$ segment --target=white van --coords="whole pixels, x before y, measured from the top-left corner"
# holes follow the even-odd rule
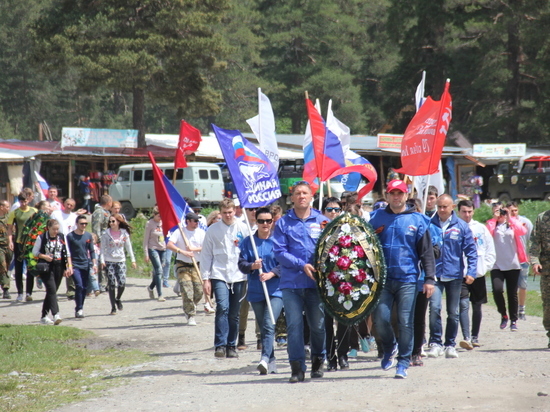
[[[110,196],[122,204],[121,212],[129,219],[135,216],[137,209],[152,209],[156,203],[152,165],[149,163],[124,165],[119,168],[116,181],[110,186],[109,191]],[[224,185],[220,167],[214,163],[198,162],[189,162],[186,169],[178,169],[175,186],[182,197],[198,201],[203,205],[210,205],[219,203],[223,199],[224,191]],[[158,166],[172,183],[174,171],[173,163],[157,163]]]

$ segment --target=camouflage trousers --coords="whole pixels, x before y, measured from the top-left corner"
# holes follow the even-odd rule
[[[13,252],[7,247],[0,247],[0,284],[3,289],[9,289],[10,285],[10,278],[8,274],[8,269],[11,262],[13,256]]]
[[[540,286],[541,294],[543,309],[543,325],[547,333],[547,335],[550,339],[550,271],[543,271],[541,274]]]
[[[177,260],[175,265],[175,269],[177,276],[183,303],[183,311],[188,316],[196,316],[196,306],[201,300],[203,296],[202,280],[193,265]]]

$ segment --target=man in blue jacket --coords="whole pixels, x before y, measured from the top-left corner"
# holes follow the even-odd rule
[[[432,243],[429,228],[429,221],[412,206],[408,207],[406,203],[408,188],[402,180],[394,180],[389,183],[386,191],[388,204],[387,208],[376,210],[371,217],[370,223],[379,237],[382,245],[387,269],[387,276],[378,305],[374,313],[374,319],[377,331],[383,343],[384,354],[380,366],[385,370],[390,370],[395,364],[395,358],[397,354],[397,366],[395,378],[406,378],[413,346],[413,327],[415,300],[417,295],[417,281],[420,275],[420,262],[425,272],[423,291],[428,298],[433,294],[435,278],[435,263]],[[394,304],[396,304],[399,336],[396,340],[391,323],[391,314]]]
[[[311,378],[323,378],[323,365],[326,351],[325,346],[325,326],[323,305],[317,291],[317,287],[314,278],[314,268],[313,264],[315,247],[324,225],[327,220],[319,211],[310,207],[313,196],[311,188],[307,182],[301,180],[293,186],[291,199],[294,206],[287,214],[277,221],[273,237],[275,257],[280,264],[280,282],[279,286],[282,291],[288,337],[288,344],[287,349],[292,372],[289,382],[293,383],[304,381],[304,374],[306,370],[303,332],[304,328],[302,312],[305,312],[310,331],[311,349]]]
[[[450,195],[444,194],[437,199],[437,212],[432,219],[432,223],[442,229],[443,235],[443,243],[440,256],[436,261],[436,269],[437,279],[434,292],[430,299],[430,312],[429,316],[430,326],[430,347],[427,352],[428,357],[436,358],[444,353],[446,358],[457,358],[458,355],[455,348],[459,322],[459,308],[463,277],[466,284],[471,284],[476,277],[477,259],[477,251],[472,232],[467,223],[457,217],[453,211],[454,203]],[[441,311],[443,290],[446,296],[447,322],[445,332],[445,341],[442,343],[442,330]],[[467,261],[467,267],[466,276],[464,276],[465,270],[464,255]]]

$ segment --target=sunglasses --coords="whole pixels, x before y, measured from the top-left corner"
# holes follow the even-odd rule
[[[81,225],[87,226],[89,224],[86,222],[82,222],[78,224]]]
[[[269,224],[273,223],[273,219],[257,219],[257,223],[262,224]]]
[[[246,208],[247,211],[255,211],[258,209],[256,208]]]
[[[187,220],[193,222],[198,223],[199,221],[200,220],[193,219],[189,219]]]
[[[304,180],[300,180],[302,181],[298,181],[294,183],[293,183],[292,187],[294,187],[300,185],[305,185],[309,186],[310,184],[310,183]]]
[[[115,223],[118,221],[114,220],[109,220],[109,223]]]
[[[341,212],[342,210],[342,209],[338,207],[339,208],[333,207],[327,207],[325,210],[330,213],[333,212]]]

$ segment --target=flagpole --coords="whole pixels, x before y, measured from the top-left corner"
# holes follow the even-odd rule
[[[267,287],[264,281],[261,281],[262,286],[271,320],[273,325],[277,324],[276,323],[273,312]],[[249,235],[256,260],[259,260],[259,256],[250,224],[247,214],[247,210],[244,210],[245,221],[249,231]],[[262,271],[263,269],[263,262],[262,264]]]
[[[183,239],[185,244],[186,248],[190,251],[191,246],[189,241],[183,230],[183,227],[180,220],[180,222],[178,222],[178,228]],[[201,273],[196,260],[194,256],[191,259],[194,267],[202,283],[203,283]],[[213,304],[210,298],[210,296],[205,295],[205,298],[210,305],[213,308]]]

